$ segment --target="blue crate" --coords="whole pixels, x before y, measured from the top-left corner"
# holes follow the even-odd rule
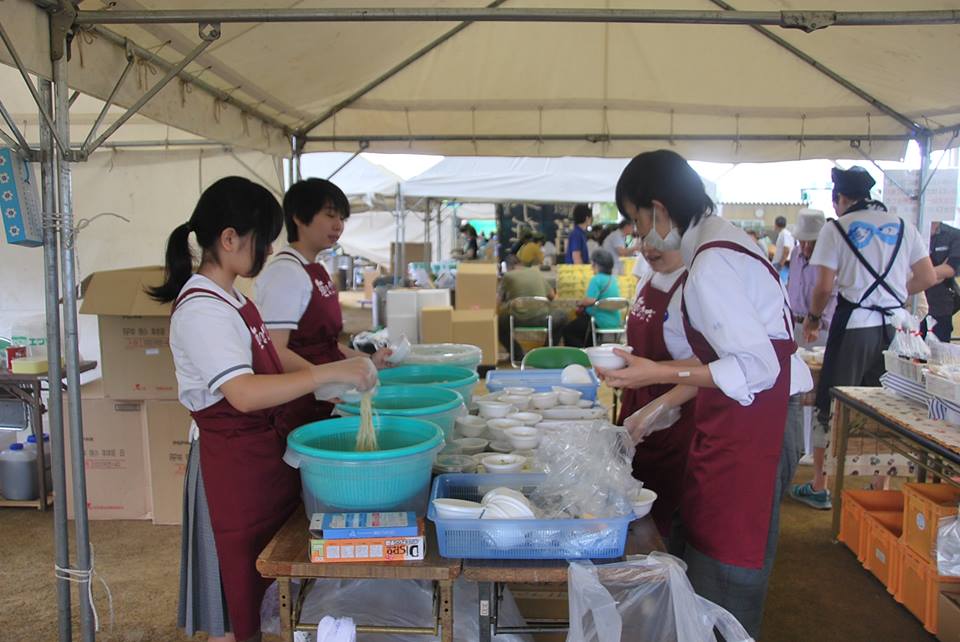
[[[545,559],[606,559],[623,557],[628,528],[634,514],[619,517],[600,519],[520,520],[439,519],[432,503],[433,498],[455,498],[479,502],[485,493],[497,487],[507,487],[530,495],[546,476],[542,474],[442,474],[434,479],[428,511],[428,518],[435,523],[439,552],[442,557],[457,559],[513,559],[522,560]]]
[[[567,384],[561,382],[562,369],[531,369],[529,370],[490,370],[486,376],[486,387],[491,392],[497,392],[506,387],[512,387],[519,386],[532,388],[538,392],[550,392],[554,386],[559,386],[580,391],[582,395],[581,399],[596,401],[599,382],[593,369],[587,369],[592,382],[588,384]]]

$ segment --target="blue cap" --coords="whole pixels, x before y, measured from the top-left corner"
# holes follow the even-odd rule
[[[27,443],[33,443],[33,444],[37,443],[36,436],[34,435],[29,435],[27,438]]]
[[[14,443],[10,445],[10,450],[17,451],[23,450],[24,447],[22,443]]]

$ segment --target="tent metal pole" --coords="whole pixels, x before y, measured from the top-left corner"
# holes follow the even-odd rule
[[[45,309],[47,336],[49,395],[47,405],[47,427],[50,434],[50,446],[53,501],[55,555],[56,565],[61,568],[70,568],[69,539],[66,499],[66,481],[64,451],[62,384],[63,374],[61,364],[58,243],[55,219],[51,214],[57,210],[55,184],[55,150],[48,126],[42,120],[39,124],[40,133],[43,228],[43,254],[45,269]],[[58,629],[60,642],[70,642],[72,635],[70,582],[58,572],[57,579]],[[52,112],[52,87],[50,81],[40,78],[39,83],[39,94],[48,112]]]
[[[82,571],[91,571],[91,559],[85,473],[85,450],[80,392],[77,304],[77,283],[70,158],[62,149],[58,159],[57,186],[60,221],[60,263],[62,277],[65,354],[72,464],[74,509],[78,568]],[[69,91],[67,82],[68,64],[65,55],[53,62],[54,92],[56,125],[63,140],[69,145],[69,116],[68,109]],[[88,599],[80,599],[80,625],[83,642],[93,642],[95,636],[92,606]],[[92,580],[89,576],[81,586],[80,595],[86,596],[86,583]]]
[[[877,142],[907,142],[916,138],[913,132],[901,134],[870,134],[865,133],[847,134],[807,134],[802,136],[794,134],[742,134],[738,136],[730,134],[620,134],[594,133],[568,134],[538,134],[442,135],[424,134],[402,135],[364,135],[308,136],[301,140],[308,142],[334,143],[385,142],[408,142],[412,141],[433,142],[471,142],[475,141],[494,142],[577,142],[584,141],[595,143],[629,141],[669,142],[673,141],[694,142],[722,142],[741,141],[764,142],[768,141],[807,142],[846,142],[870,140]]]
[[[823,11],[805,10],[783,11],[728,11],[641,9],[601,9],[525,8],[513,9],[491,8],[361,8],[335,8],[176,10],[136,10],[78,11],[77,24],[120,24],[189,23],[203,21],[254,23],[281,22],[425,22],[429,21],[542,22],[668,24],[765,25],[811,31],[832,26],[878,26],[955,24],[960,22],[960,10],[884,11]]]
[[[50,115],[44,108],[40,97],[36,88],[30,78],[29,74],[12,42],[2,24],[0,22],[0,40],[2,40],[28,88],[42,118],[48,126],[53,137],[63,154],[68,155],[69,153],[68,146],[63,143],[57,132]]]
[[[468,27],[472,22],[466,21],[452,28],[376,78],[362,87],[342,101],[332,107],[315,119],[304,126],[299,130],[301,134],[307,134],[314,129],[354,103],[359,99],[394,76]],[[497,8],[507,0],[494,0],[486,8]]]
[[[438,262],[442,262],[444,259],[442,251],[442,213],[441,204],[438,203],[436,208],[437,222],[437,258]]]
[[[359,145],[358,150],[354,153],[328,176],[326,180],[331,180],[335,176],[349,164],[354,160],[364,151],[368,148],[369,144],[363,141]]]
[[[33,150],[29,148],[25,148],[18,144],[19,143],[9,136],[2,130],[0,130],[0,139],[20,155],[26,158],[30,158],[33,154]]]
[[[928,220],[926,209],[926,189],[931,175],[931,161],[932,137],[929,133],[918,138],[918,143],[920,155],[920,170],[918,174],[918,183],[916,195],[917,207],[917,226],[922,238],[929,244],[931,225],[932,221]]]
[[[167,71],[168,72],[116,120],[94,142],[83,145],[83,153],[88,154],[93,151],[135,114],[202,52],[220,36],[220,30],[219,25],[201,25],[200,32],[201,42],[177,64]],[[132,65],[129,61],[128,66],[121,78],[121,82]],[[111,99],[119,86],[119,82],[112,92]],[[110,106],[108,102],[105,108]],[[102,111],[101,116],[106,113]]]
[[[244,103],[230,94],[204,81],[195,75],[182,71],[178,75],[180,79],[212,96],[219,101],[230,105],[270,126],[280,130],[285,135],[289,134],[289,128],[279,121],[266,114],[251,104]],[[173,63],[138,45],[106,28],[100,27],[94,27],[93,32],[106,41],[116,46],[132,51],[136,57],[150,62],[161,69],[169,69],[173,67]]]
[[[406,258],[405,254],[406,236],[406,223],[407,213],[405,209],[404,197],[403,193],[402,184],[398,184],[397,192],[398,196],[398,207],[400,219],[400,242],[398,252],[401,274],[405,274]]]
[[[3,104],[2,100],[0,100],[0,115],[16,139],[18,145],[24,152],[28,152],[30,147],[21,131],[17,126],[15,120]],[[4,134],[5,140],[10,141],[9,137]]]
[[[919,125],[907,117],[831,69],[774,33],[770,29],[757,25],[752,25],[753,29],[776,44],[776,45],[792,54],[818,71],[874,107],[878,109],[909,129],[914,130],[921,129]],[[723,8],[729,12],[736,12],[736,8],[722,0],[710,0],[714,4]]]
[[[132,53],[128,48],[126,53],[127,59],[127,64],[109,95],[83,143],[80,149],[85,149],[89,147],[92,140],[107,114],[120,88],[123,84],[134,65],[136,60]]]
[[[392,258],[393,265],[392,266],[394,277],[394,285],[399,286],[401,282],[400,277],[400,254],[401,248],[400,225],[400,187],[398,183],[396,190],[394,214],[395,240],[394,241],[394,250]]]

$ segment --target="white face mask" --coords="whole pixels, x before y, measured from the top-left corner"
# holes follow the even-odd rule
[[[650,232],[643,238],[643,246],[662,252],[679,250],[681,246],[681,236],[677,228],[672,226],[665,238],[661,237],[656,228],[656,206],[651,207],[653,222]]]

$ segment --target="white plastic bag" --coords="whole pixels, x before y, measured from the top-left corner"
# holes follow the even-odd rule
[[[938,533],[936,547],[936,557],[939,576],[960,576],[960,521],[956,516],[940,518],[938,526]]]
[[[623,640],[641,640],[651,642],[714,642],[716,629],[727,642],[744,642],[753,640],[732,614],[695,593],[686,576],[683,561],[663,553],[653,553],[648,556],[632,556],[621,562],[596,566],[588,561],[571,562],[568,577],[570,627],[567,642],[619,642]]]

